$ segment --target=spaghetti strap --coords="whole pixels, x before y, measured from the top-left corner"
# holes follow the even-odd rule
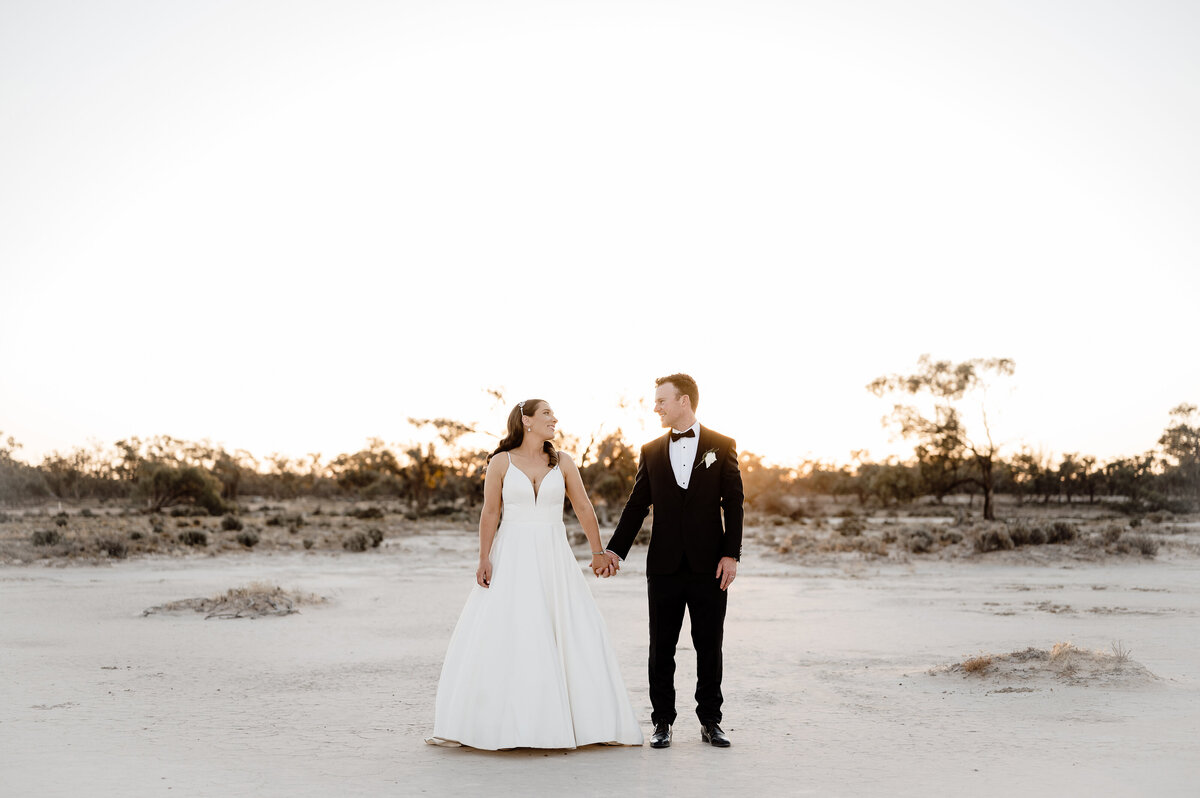
[[[509,451],[507,451],[505,452],[508,457],[508,461],[510,464],[511,466],[511,452]]]

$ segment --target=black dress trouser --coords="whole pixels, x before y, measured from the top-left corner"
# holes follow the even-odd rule
[[[673,724],[676,718],[674,677],[676,648],[686,607],[690,619],[691,635],[697,658],[696,712],[702,725],[721,722],[722,694],[721,690],[723,625],[726,612],[728,593],[720,589],[720,580],[715,577],[715,569],[701,573],[691,572],[685,558],[681,569],[674,574],[647,574],[649,607],[649,694],[652,705],[652,722]]]

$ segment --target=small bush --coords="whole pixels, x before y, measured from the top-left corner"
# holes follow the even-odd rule
[[[1122,553],[1131,553],[1136,552],[1141,554],[1146,557],[1153,557],[1157,554],[1159,547],[1158,541],[1148,535],[1142,534],[1136,534],[1125,537],[1118,545],[1118,550]]]
[[[205,532],[197,530],[190,530],[179,533],[178,540],[182,543],[189,546],[198,547],[206,547],[208,542],[208,537]]]
[[[383,519],[385,515],[383,508],[375,506],[370,507],[353,510],[350,514],[351,516],[362,520],[376,520]]]
[[[221,526],[224,531],[241,531],[244,527],[242,522],[236,515],[228,514],[222,517]]]
[[[1029,545],[1044,545],[1047,541],[1047,536],[1045,530],[1039,526],[1038,527],[1034,527],[1029,530]]]
[[[375,548],[379,547],[384,537],[383,532],[377,528],[370,528],[367,533],[372,547]],[[584,536],[584,541],[586,541],[586,536]]]
[[[311,549],[314,544],[314,540],[310,538],[304,538],[303,541],[303,547],[307,550]]]
[[[130,540],[141,540],[144,536],[142,532],[136,530],[130,533]]]
[[[909,551],[913,553],[927,553],[932,549],[934,541],[932,536],[928,531],[921,529],[909,533],[906,540],[906,546]]]
[[[90,518],[94,517],[95,513],[88,508],[81,509],[80,515],[81,517]]]
[[[1008,531],[1010,538],[1015,546],[1029,545],[1031,541],[1032,531],[1029,527],[1023,524],[1014,524]]]
[[[1013,550],[1015,546],[1007,530],[1001,528],[997,529],[989,529],[979,533],[974,542],[975,550],[980,553],[1002,550]]]
[[[940,534],[940,539],[943,544],[948,545],[957,544],[963,542],[964,536],[960,532],[953,530],[943,530]]]
[[[847,516],[843,516],[838,528],[839,533],[845,537],[856,537],[862,535],[866,527],[865,522],[859,517],[852,514]]]
[[[248,548],[252,548],[259,542],[260,538],[258,534],[253,531],[245,531],[240,533],[236,536],[236,540],[242,545]]]
[[[55,545],[61,542],[62,538],[60,534],[57,530],[39,530],[32,533],[31,538],[32,545],[37,546],[46,546]]]
[[[67,526],[68,520],[64,513],[59,515],[54,518],[56,524],[59,528]]]
[[[1136,528],[1140,527],[1142,523],[1142,519],[1139,517],[1135,517],[1129,520],[1129,526],[1132,528]]]
[[[343,542],[343,548],[349,551],[356,552],[362,552],[366,550],[370,544],[367,536],[361,532],[356,532],[346,538]]]
[[[99,548],[110,557],[120,559],[124,559],[127,555],[127,545],[123,540],[113,537],[102,538],[97,541]]]
[[[1110,524],[1102,531],[1101,536],[1102,540],[1105,545],[1111,545],[1116,543],[1123,534],[1124,530],[1120,525],[1114,524]]]
[[[1078,531],[1075,525],[1062,521],[1055,521],[1046,531],[1047,543],[1064,543],[1076,540],[1078,536]]]

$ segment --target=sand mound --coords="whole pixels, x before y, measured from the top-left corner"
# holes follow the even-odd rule
[[[174,601],[143,610],[143,616],[159,613],[171,613],[192,611],[206,613],[205,618],[251,618],[288,615],[299,612],[296,605],[321,603],[326,600],[321,596],[286,591],[279,586],[262,583],[252,583],[244,587],[230,589],[223,594],[209,598],[193,598]]]
[[[1089,650],[1077,647],[1068,642],[1061,642],[1054,645],[1050,651],[1031,647],[1024,650],[996,655],[984,654],[950,665],[937,667],[928,671],[932,675],[959,675],[964,678],[978,679],[993,683],[1042,683],[1049,682],[1057,684],[1129,686],[1157,682],[1158,678],[1143,666],[1130,658],[1130,652],[1117,643],[1113,644],[1110,651]],[[995,692],[1031,692],[1037,687],[1014,687],[1010,685]]]

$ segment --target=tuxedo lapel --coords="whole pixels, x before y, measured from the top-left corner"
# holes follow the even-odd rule
[[[702,478],[702,473],[707,471],[703,461],[705,452],[714,447],[711,433],[701,424],[697,440],[697,449],[695,459],[693,463],[685,504],[699,491],[694,490],[697,486],[697,480]]]
[[[670,442],[669,432],[655,442],[655,459],[657,467],[652,475],[655,479],[658,496],[667,498],[665,503],[680,507],[682,503],[678,486],[670,460],[669,442]],[[659,502],[655,504],[661,506]]]

